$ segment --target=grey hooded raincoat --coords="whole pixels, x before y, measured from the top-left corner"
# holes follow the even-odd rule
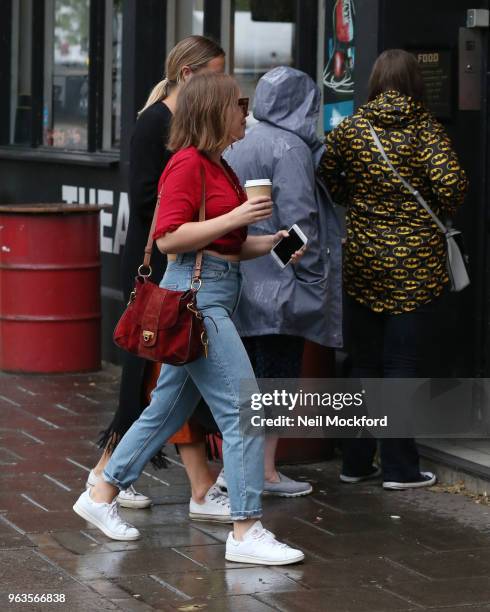
[[[259,122],[248,131],[245,138],[227,150],[225,157],[243,184],[249,179],[270,178],[273,185],[274,214],[271,219],[249,228],[250,235],[270,234],[282,229],[289,229],[295,222],[308,237],[308,250],[299,263],[281,270],[270,255],[242,263],[243,291],[234,320],[240,334],[245,337],[273,334],[297,335],[325,346],[342,347],[341,316],[341,239],[339,223],[331,200],[325,187],[316,177],[316,169],[325,148],[316,134],[320,103],[320,91],[307,74],[288,67],[279,67],[270,71],[261,78],[256,89],[253,112]]]

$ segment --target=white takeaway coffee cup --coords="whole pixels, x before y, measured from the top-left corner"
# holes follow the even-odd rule
[[[261,196],[265,196],[271,198],[272,194],[272,183],[270,179],[256,179],[252,180],[247,180],[244,187],[247,194],[248,199],[255,197]]]

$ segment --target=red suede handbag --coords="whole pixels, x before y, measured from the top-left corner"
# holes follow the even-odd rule
[[[207,354],[208,341],[202,313],[197,308],[196,297],[201,285],[202,250],[197,251],[191,286],[187,291],[178,291],[161,288],[149,280],[152,273],[150,262],[153,245],[153,235],[161,199],[160,190],[146,247],[143,264],[139,267],[134,289],[131,294],[129,302],[115,329],[113,337],[115,343],[121,348],[147,360],[175,365],[183,365]],[[205,182],[203,169],[201,168],[202,191],[199,221],[205,221]]]

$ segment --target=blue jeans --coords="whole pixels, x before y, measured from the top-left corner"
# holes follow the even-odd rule
[[[197,295],[197,305],[204,315],[209,341],[209,355],[183,366],[164,365],[148,406],[120,441],[104,471],[104,480],[124,489],[137,480],[147,463],[166,442],[190,417],[202,396],[209,406],[223,436],[223,460],[231,507],[231,519],[238,520],[260,517],[264,472],[264,436],[243,436],[240,430],[240,383],[242,379],[250,381],[255,379],[251,364],[242,342],[230,317],[237,306],[241,284],[240,264],[204,254],[203,260],[201,288]],[[190,286],[195,258],[195,254],[180,254],[175,262],[170,262],[159,286],[169,289],[187,290]]]

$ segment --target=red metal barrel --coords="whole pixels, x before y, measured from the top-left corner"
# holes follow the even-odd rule
[[[0,206],[0,369],[5,371],[43,373],[86,371],[100,369],[100,276],[99,207],[57,204]]]

